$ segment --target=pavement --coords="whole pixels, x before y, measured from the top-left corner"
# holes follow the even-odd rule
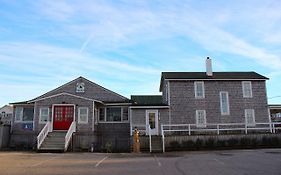
[[[46,153],[24,152],[0,152],[0,175],[73,175],[90,175],[94,174],[101,175],[221,175],[281,175],[281,149],[259,149],[255,150],[241,150],[207,151],[179,152],[157,153],[159,154],[142,153],[138,154],[128,153]]]

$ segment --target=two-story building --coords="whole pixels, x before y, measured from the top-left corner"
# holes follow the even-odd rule
[[[269,123],[270,119],[267,102],[266,87],[266,82],[267,78],[255,72],[212,72],[211,59],[207,58],[206,62],[207,72],[162,72],[160,84],[160,91],[163,95],[134,95],[129,99],[96,84],[82,77],[76,79],[60,87],[34,99],[25,102],[13,103],[14,107],[14,116],[12,124],[12,131],[11,146],[20,146],[25,143],[30,147],[36,146],[40,150],[66,150],[70,144],[73,149],[88,149],[101,150],[109,147],[116,151],[129,151],[131,143],[130,138],[135,127],[140,128],[144,126],[144,130],[146,134],[157,135],[162,135],[161,125],[178,125],[189,124],[196,128],[206,129],[213,126],[209,124],[224,124],[245,123],[247,127],[255,127],[257,123]]]

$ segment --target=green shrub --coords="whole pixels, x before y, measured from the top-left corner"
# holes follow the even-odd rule
[[[190,140],[186,141],[183,141],[182,143],[182,147],[186,149],[190,150],[195,148],[195,144],[194,141]]]
[[[112,151],[112,143],[111,142],[107,142],[105,145],[105,149],[107,153],[111,153]]]
[[[226,141],[228,147],[236,147],[238,144],[239,143],[237,139],[233,138],[229,139]]]
[[[198,138],[197,139],[195,143],[196,150],[197,148],[198,150],[202,148],[204,145],[203,146],[203,141]]]
[[[216,145],[215,144],[215,140],[213,138],[209,138],[205,143],[206,148],[211,148],[211,149],[215,147]]]

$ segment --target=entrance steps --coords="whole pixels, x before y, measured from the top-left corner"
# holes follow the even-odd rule
[[[49,132],[47,136],[38,150],[40,152],[64,152],[65,142],[65,138],[66,132],[62,131],[52,131],[54,132]]]
[[[151,136],[151,151],[155,153],[156,152],[160,152],[164,151],[162,149],[162,137],[160,136]]]

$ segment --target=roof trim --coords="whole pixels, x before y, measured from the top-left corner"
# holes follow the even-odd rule
[[[86,100],[98,102],[103,104],[103,102],[98,100],[88,98],[79,96],[72,94],[64,92],[62,93],[61,93],[45,97],[33,100],[28,101],[27,103],[30,103],[40,101],[51,98],[63,95],[66,95],[74,97],[79,98]]]
[[[259,81],[264,81],[268,79],[173,79],[165,78],[165,80],[172,81],[195,81],[193,80],[200,81],[240,81],[244,80]]]
[[[157,108],[161,109],[166,108],[170,108],[170,106],[131,106],[128,108],[133,109],[143,109],[152,108],[157,109]]]
[[[117,106],[119,105],[122,106],[120,105],[124,106],[128,105],[132,105],[132,103],[104,103],[105,105],[110,106]]]

